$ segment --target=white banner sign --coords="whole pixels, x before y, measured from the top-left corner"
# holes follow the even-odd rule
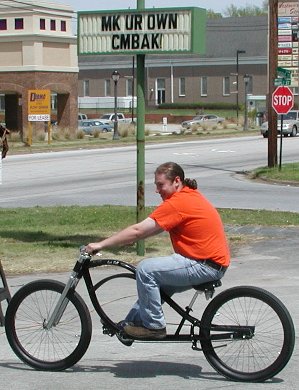
[[[50,115],[46,114],[38,114],[36,115],[28,115],[28,121],[31,122],[36,122],[34,121],[40,122],[38,121],[42,122],[46,122],[50,121]]]

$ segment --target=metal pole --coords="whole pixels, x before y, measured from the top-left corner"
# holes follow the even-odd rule
[[[137,222],[142,221],[145,217],[144,180],[145,182],[145,137],[144,133],[145,121],[145,55],[141,54],[137,54],[137,134],[136,132],[137,140]],[[145,249],[144,240],[137,241],[137,254],[144,257]],[[140,10],[144,9],[144,0],[137,0],[137,9]]]
[[[245,99],[244,116],[244,131],[248,130],[248,115],[247,98],[248,82],[246,79],[245,84]]]
[[[236,104],[237,122],[237,126],[239,123],[239,54],[244,54],[247,52],[244,50],[240,50],[238,49],[236,53]]]
[[[282,149],[283,141],[282,143],[283,135],[283,114],[281,114],[281,118],[280,131],[280,147],[279,164],[279,171],[281,171],[282,161]]]
[[[117,85],[118,81],[116,80],[114,80],[114,125],[113,140],[117,140],[119,139],[118,126],[117,106]]]
[[[237,122],[237,126],[239,123],[239,50],[237,50],[236,61],[236,91],[237,89],[236,98],[236,104]]]
[[[268,26],[269,26],[268,51],[268,62],[269,66],[268,71],[269,78],[268,83],[268,94],[267,101],[268,105],[267,109],[268,123],[268,166],[269,168],[277,166],[277,115],[275,111],[271,105],[271,98],[275,88],[274,84],[274,80],[276,76],[276,70],[278,62],[278,17],[278,0],[269,1],[268,12],[269,21]]]
[[[131,119],[132,124],[134,121],[134,105],[135,87],[135,57],[133,54],[132,65],[132,102]]]

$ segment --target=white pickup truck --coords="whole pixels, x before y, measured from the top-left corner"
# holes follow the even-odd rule
[[[292,110],[287,114],[283,115],[283,124],[282,133],[284,137],[288,136],[295,137],[299,131],[299,110]],[[261,126],[261,127],[260,131],[264,138],[268,138],[268,122],[264,122]],[[279,135],[281,132],[281,115],[278,115],[277,122],[277,131]]]
[[[100,117],[100,121],[105,124],[113,124],[115,119],[115,114],[113,113],[108,113],[106,114],[105,114]],[[122,113],[117,113],[117,121],[120,123],[131,123],[132,121],[132,119],[128,117],[128,118]]]

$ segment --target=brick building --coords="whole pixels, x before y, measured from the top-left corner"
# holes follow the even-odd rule
[[[40,1],[25,0],[26,2],[7,1],[0,2],[0,93],[5,102],[5,121],[8,128],[21,131],[28,126],[28,91],[38,89],[50,90],[53,98],[53,104],[57,105],[57,119],[61,126],[66,126],[77,129],[78,73],[77,40],[72,31],[72,24],[73,10],[68,6]]]

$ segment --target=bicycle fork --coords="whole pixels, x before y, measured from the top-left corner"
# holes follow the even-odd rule
[[[62,292],[60,297],[53,311],[49,317],[48,321],[44,320],[44,329],[49,330],[53,327],[55,327],[59,322],[68,304],[69,300],[67,296],[70,291],[75,289],[80,279],[79,275],[82,269],[82,267],[85,262],[90,260],[91,256],[86,253],[81,253],[78,260],[75,265],[73,270],[65,287]]]

